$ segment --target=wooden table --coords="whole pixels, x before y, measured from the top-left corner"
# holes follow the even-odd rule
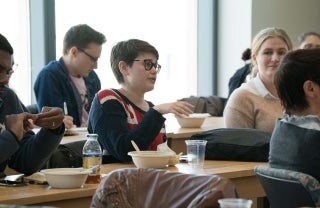
[[[214,129],[226,127],[225,126],[223,117],[210,117],[206,118],[201,128],[181,128],[178,123],[175,117],[171,115],[172,116],[166,116],[167,120],[166,121],[166,129],[168,141],[168,146],[172,149],[178,154],[182,151],[185,155],[186,153],[186,147],[185,140],[189,139],[192,135],[206,131]]]
[[[65,134],[61,142],[61,144],[65,144],[68,143],[82,140],[86,140],[87,139],[86,135],[88,134],[87,128],[75,128],[71,130],[69,130],[69,134]],[[68,133],[68,129],[66,132]]]
[[[182,151],[185,155],[186,153],[186,147],[185,140],[189,139],[194,134],[203,132],[209,130],[220,128],[221,128],[225,127],[223,117],[210,117],[206,118],[206,119],[201,127],[202,128],[181,128],[178,123],[176,119],[173,115],[169,115],[165,117],[167,119],[165,123],[166,127],[166,133],[168,140],[168,146],[171,148],[178,154]],[[88,133],[86,128],[76,128],[72,130],[75,134],[73,135],[68,135],[64,136],[62,141],[61,144],[63,144],[67,143],[86,139],[86,134]]]
[[[89,207],[93,195],[98,185],[97,184],[93,185],[86,184],[84,188],[76,189],[53,189],[46,185],[31,185],[20,187],[0,187],[0,204],[11,204],[34,205],[38,205],[55,206],[63,208],[66,207],[70,208],[75,207]],[[254,173],[254,167],[259,164],[268,164],[266,163],[246,162],[224,161],[205,161],[204,169],[193,169],[185,163],[181,163],[166,169],[169,171],[198,174],[216,174],[230,179],[234,183],[241,198],[256,198],[266,196],[259,182]],[[105,173],[121,168],[134,167],[134,164],[107,164],[102,166],[102,172]]]
[[[265,196],[265,193],[256,176],[254,172],[254,168],[256,165],[263,164],[268,165],[268,163],[256,162],[249,162],[227,161],[220,161],[206,160],[203,169],[194,169],[190,167],[187,163],[180,163],[172,167],[167,168],[169,171],[186,173],[197,174],[214,174],[222,176],[230,179],[235,185],[240,198],[256,198]],[[113,170],[122,168],[127,167],[134,167],[134,164],[110,164],[108,165],[103,165],[102,172],[109,172]]]

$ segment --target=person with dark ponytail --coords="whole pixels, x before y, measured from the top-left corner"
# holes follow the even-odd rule
[[[242,68],[238,69],[230,79],[228,84],[229,90],[228,97],[230,96],[233,91],[237,88],[241,86],[241,84],[245,82],[247,75],[249,75],[251,71],[251,64],[246,61],[249,61],[251,58],[251,50],[252,49],[248,48],[242,53],[242,55],[241,59],[245,62],[245,64]]]

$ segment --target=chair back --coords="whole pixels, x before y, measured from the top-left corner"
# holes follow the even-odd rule
[[[271,208],[287,208],[308,206],[309,207],[314,207],[317,205],[317,201],[319,201],[319,193],[320,187],[319,183],[316,179],[309,175],[295,171],[280,169],[273,168],[265,166],[260,165],[255,168],[255,172],[267,195]]]
[[[143,207],[156,207],[195,208],[209,207],[218,208],[218,199],[223,198],[233,198],[237,197],[236,191],[234,186],[229,179],[214,175],[203,175],[187,174],[176,172],[171,172],[159,169],[127,168],[113,171],[104,177],[95,193],[90,207],[94,208],[107,207],[124,207],[128,208]]]

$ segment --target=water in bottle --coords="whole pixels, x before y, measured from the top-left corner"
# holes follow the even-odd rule
[[[88,175],[88,177],[86,181],[86,183],[100,183],[101,180],[100,167],[102,160],[102,150],[98,141],[98,135],[96,134],[88,134],[86,143],[84,144],[83,151],[83,168],[88,169],[88,168],[97,167],[93,169],[92,173]]]

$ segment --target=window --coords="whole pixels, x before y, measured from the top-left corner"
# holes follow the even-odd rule
[[[12,76],[9,84],[12,89],[14,89],[17,94],[23,103],[27,105],[31,103],[31,95],[32,91],[31,84],[31,69],[30,58],[29,35],[29,19],[25,17],[29,17],[29,6],[28,1],[14,0],[5,0],[5,3],[3,0],[1,6],[2,10],[0,14],[1,24],[1,34],[5,36],[11,44],[14,50],[14,59],[16,64],[18,64],[17,69]]]
[[[56,0],[56,28],[57,60],[62,54],[62,44],[64,35],[71,26],[84,23],[89,25],[106,36],[107,40],[103,47],[101,58],[99,60],[97,72],[102,84],[102,88],[118,88],[118,84],[115,79],[111,69],[109,60],[111,48],[116,42],[133,38],[145,40],[156,47],[160,55],[159,62],[162,66],[154,90],[146,94],[146,98],[156,104],[163,102],[169,102],[192,95],[196,95],[197,91],[197,4],[197,0],[133,0],[67,0]]]

